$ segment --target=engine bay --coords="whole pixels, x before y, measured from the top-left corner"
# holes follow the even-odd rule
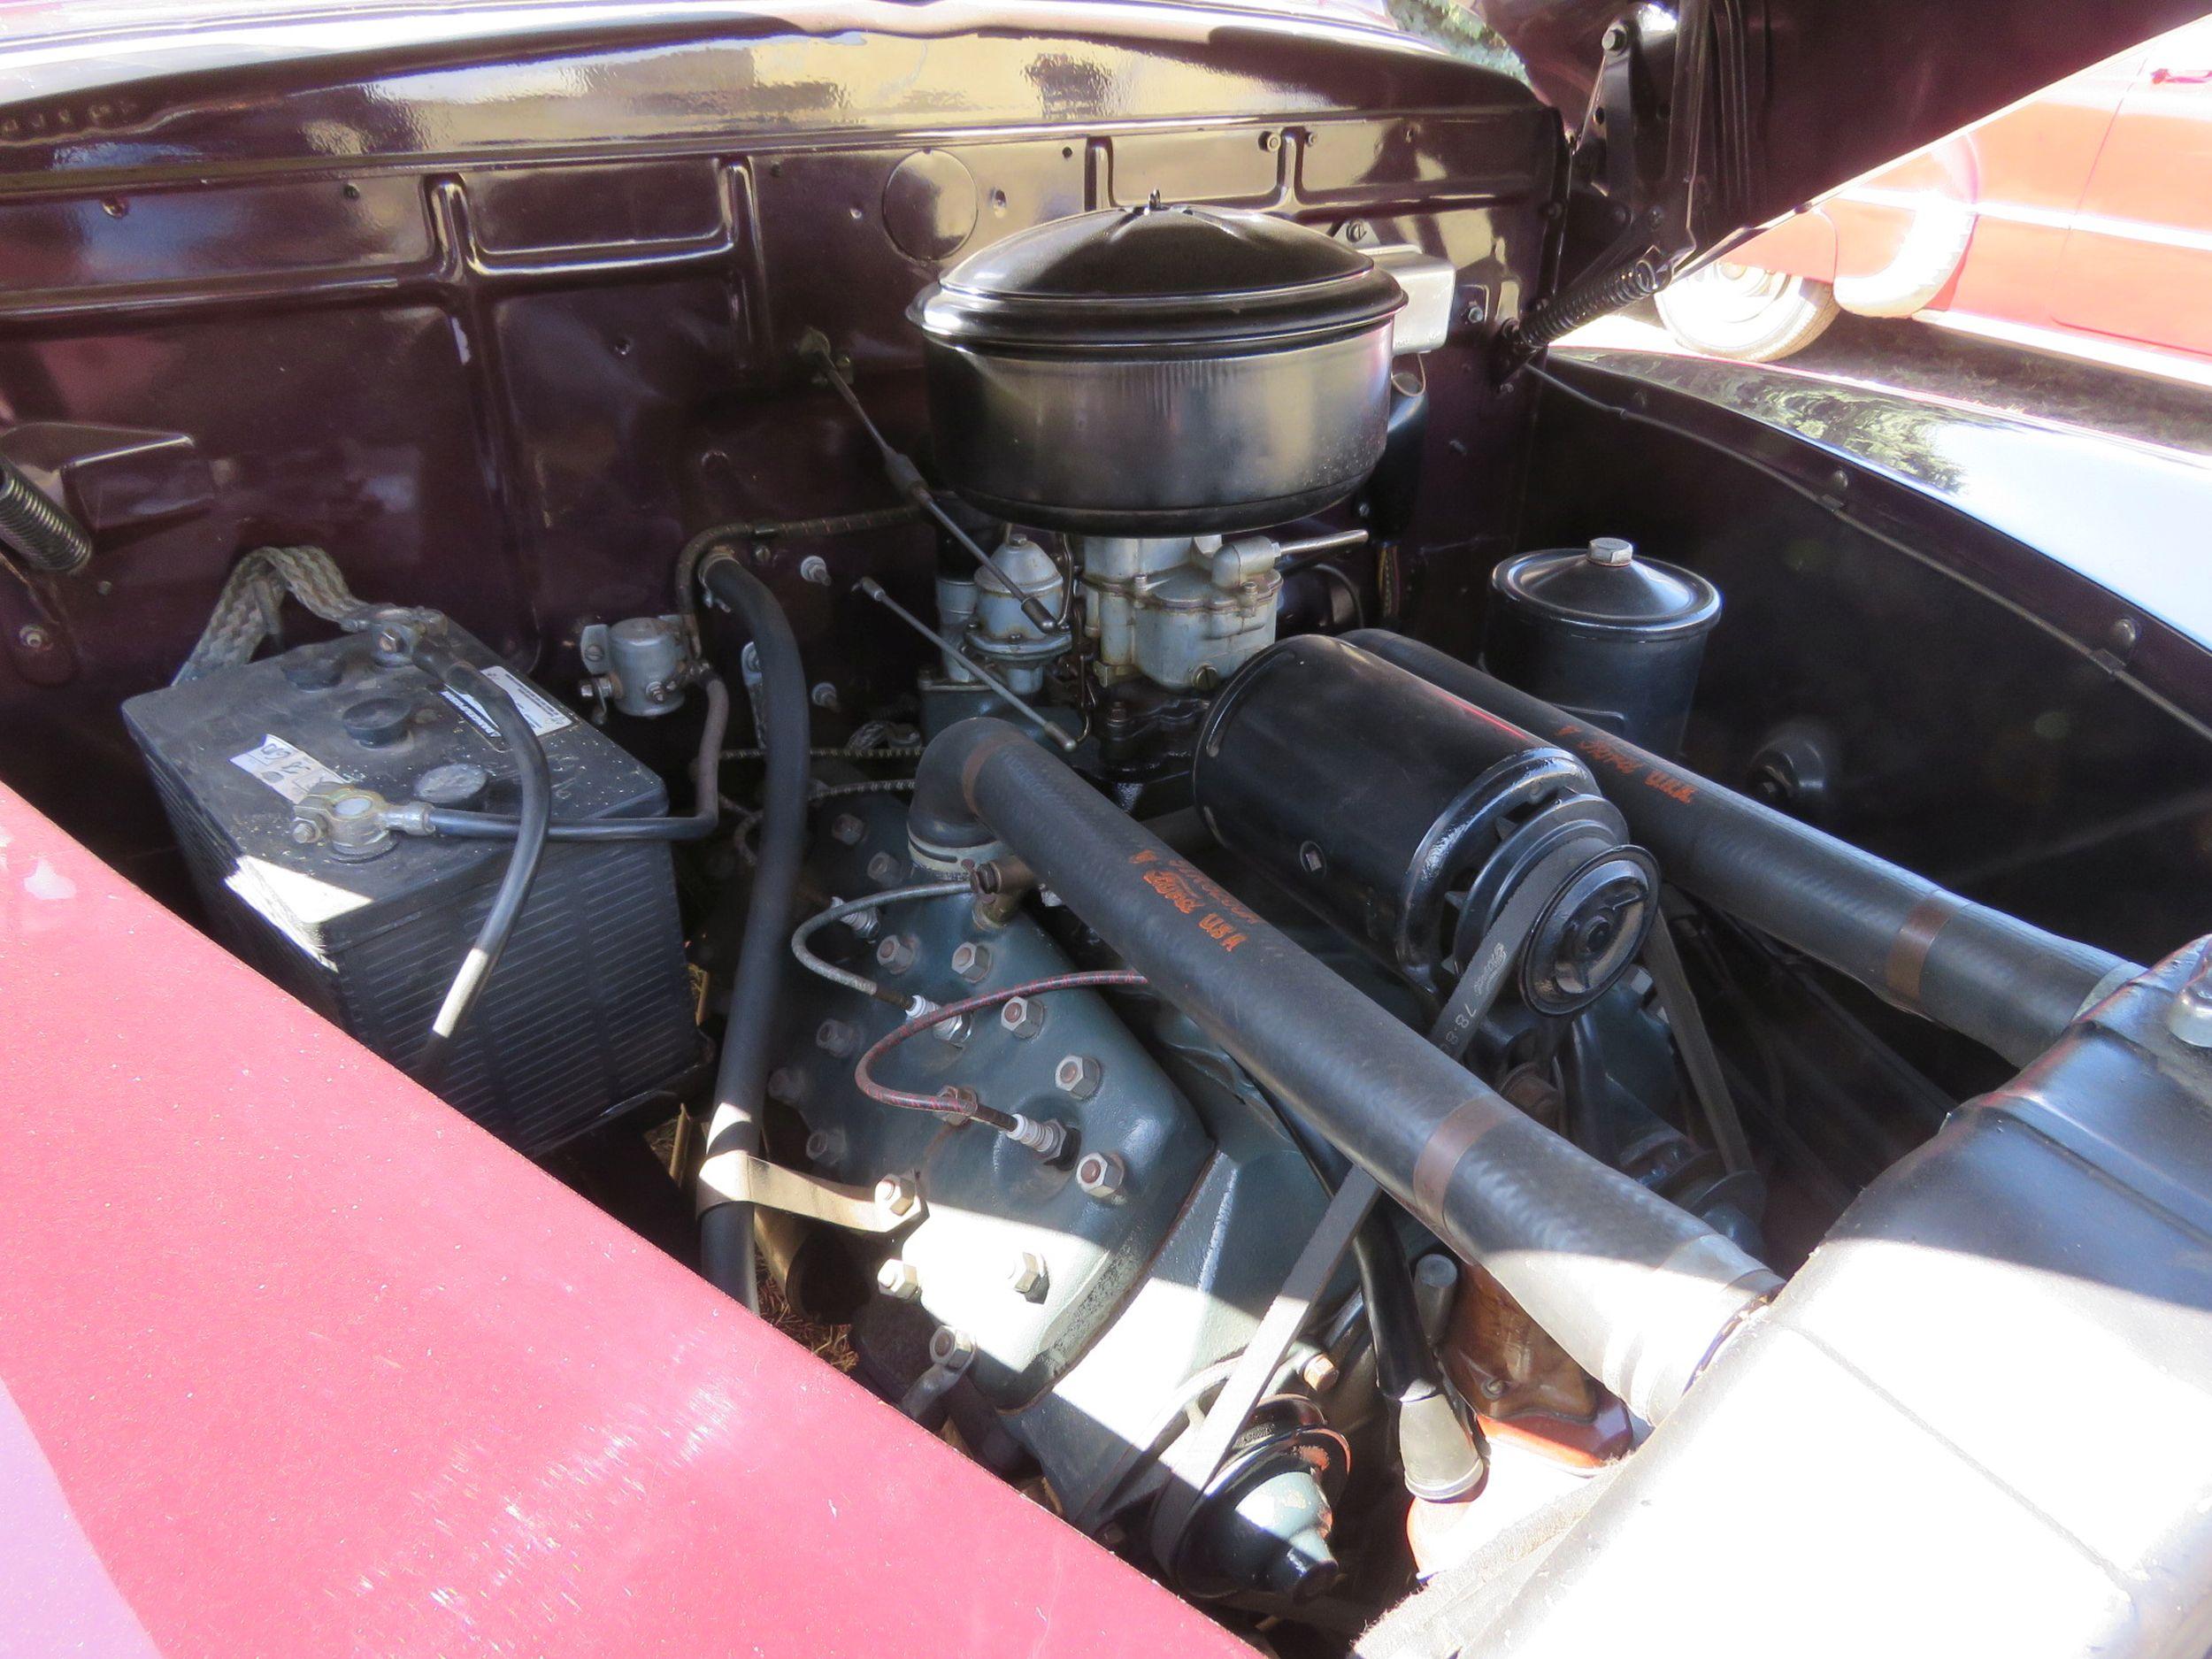
[[[804,1342],[915,1423],[1269,1653],[1441,1654],[1518,1595],[1560,1540],[1601,1538],[1675,1472],[1700,1423],[1778,1421],[1754,1372],[1801,1333],[1868,1216],[1964,1233],[2057,1175],[1981,1169],[2001,1120],[2052,1130],[2083,1098],[2205,1095],[2202,964],[2179,947],[2206,844],[2187,810],[2200,732],[1932,566],[1816,519],[1853,493],[1655,436],[1646,395],[1552,369],[1508,332],[1556,280],[1565,157],[1555,119],[1506,77],[1373,44],[1256,31],[1235,75],[1165,26],[1115,38],[978,39],[969,90],[1056,76],[1055,122],[987,119],[933,136],[896,35],[852,35],[846,80],[886,88],[865,130],[607,131],[588,159],[390,153],[358,168],[250,166],[191,188],[10,198],[0,219],[78,225],[90,268],[0,295],[0,361],[20,392],[0,443],[0,534],[12,552],[8,780],[290,994]],[[634,123],[731,62],[812,88],[770,42],[609,54],[604,108]],[[1863,1366],[1793,1396],[1828,1425],[1857,1412],[1850,1389],[1965,1399],[1985,1375],[1864,1382],[1893,1357],[1829,1337]],[[172,244],[185,200],[210,223],[284,225],[288,252],[242,273]],[[1990,662],[1916,694],[1890,663],[1979,628]],[[183,98],[172,131],[250,158],[250,116]],[[2184,1260],[2170,1200],[2142,1201],[2131,1260]],[[331,95],[449,98],[428,69]]]

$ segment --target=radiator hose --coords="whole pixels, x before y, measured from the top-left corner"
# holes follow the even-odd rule
[[[1636,841],[1655,855],[1668,881],[1863,985],[1893,1003],[1961,1033],[2019,1065],[2043,1053],[2085,1008],[2144,969],[2110,953],[2055,935],[2009,915],[1958,896],[1925,879],[1597,729],[1440,651],[1398,634],[1367,629],[1345,636],[1348,642],[1578,757],[1623,814]]]
[[[1483,1264],[1545,1330],[1647,1422],[1664,1417],[1732,1328],[1779,1286],[1775,1276],[1703,1224],[1537,1124],[1265,922],[1010,724],[978,718],[951,727],[932,742],[921,764],[910,826],[918,852],[972,859],[1002,841],[1083,921],[1238,1060],[1290,1111],[1360,1166],[1463,1257]]]
[[[710,554],[699,568],[699,580],[746,626],[759,658],[758,714],[764,733],[765,777],[756,864],[745,916],[718,1070],[705,1151],[709,1158],[731,1152],[758,1153],[769,1052],[805,841],[810,733],[808,689],[795,637],[773,593],[729,553]],[[751,1206],[724,1201],[703,1210],[700,1219],[703,1275],[730,1295],[757,1311]]]

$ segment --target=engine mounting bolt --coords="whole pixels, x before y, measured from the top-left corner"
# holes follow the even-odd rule
[[[810,690],[810,700],[813,706],[830,711],[836,711],[840,706],[840,699],[836,687],[829,681],[817,682]]]
[[[1076,1101],[1087,1101],[1097,1094],[1102,1082],[1102,1066],[1097,1059],[1087,1055],[1071,1054],[1062,1058],[1054,1073],[1054,1084],[1062,1092]]]
[[[918,941],[910,934],[895,934],[886,937],[878,946],[874,957],[879,966],[892,973],[903,973],[912,967],[918,956]]]
[[[832,580],[830,570],[826,559],[818,555],[810,555],[801,560],[799,573],[803,581],[815,585],[828,587]]]
[[[972,1337],[949,1326],[940,1326],[932,1335],[928,1350],[932,1363],[949,1371],[964,1371],[974,1357],[976,1348]]]
[[[1018,1295],[1030,1300],[1040,1300],[1048,1284],[1048,1271],[1043,1257],[1033,1252],[1023,1251],[1008,1264],[1007,1279],[1010,1287]]]
[[[853,1053],[857,1043],[857,1032],[850,1023],[833,1018],[826,1018],[818,1026],[816,1036],[817,1048],[836,1057],[846,1057]]]
[[[880,885],[891,883],[898,878],[902,872],[900,861],[888,852],[878,852],[870,860],[866,867],[866,874],[870,879]]]
[[[1326,1352],[1317,1352],[1301,1369],[1300,1377],[1315,1394],[1325,1394],[1334,1387],[1340,1378],[1340,1367]]]
[[[895,1217],[903,1217],[912,1213],[919,1201],[914,1179],[904,1175],[887,1175],[878,1180],[873,1190],[875,1202]]]
[[[979,983],[988,975],[991,964],[991,954],[988,947],[971,941],[964,941],[955,949],[950,959],[951,969],[960,979],[970,983]]]
[[[1118,1156],[1106,1152],[1094,1151],[1084,1155],[1076,1166],[1076,1179],[1079,1189],[1087,1196],[1101,1202],[1113,1202],[1122,1196],[1126,1182],[1126,1167]]]
[[[888,1258],[879,1265],[877,1274],[877,1286],[883,1294],[897,1301],[910,1302],[918,1300],[921,1292],[919,1274],[913,1264],[896,1258]]]
[[[1002,1028],[1018,1039],[1033,1039],[1041,1033],[1045,1023],[1045,1010],[1041,1003],[1030,997],[1014,997],[1002,1005],[1000,1019]]]
[[[836,814],[829,826],[829,833],[833,840],[841,845],[850,847],[858,845],[865,834],[865,826],[858,817],[849,812]]]

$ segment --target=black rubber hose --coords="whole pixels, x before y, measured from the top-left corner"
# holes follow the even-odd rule
[[[759,661],[758,711],[766,750],[757,851],[724,1034],[706,1148],[708,1158],[733,1152],[758,1153],[770,1046],[804,849],[809,784],[810,704],[803,663],[790,624],[771,591],[731,555],[709,555],[700,566],[699,580],[748,628]],[[702,1271],[710,1282],[757,1311],[751,1205],[726,1201],[701,1213]]]
[[[1392,633],[1365,630],[1346,636],[1348,642],[1582,758],[1670,882],[1865,986],[1893,1003],[1971,1038],[2019,1065],[2044,1052],[2088,1005],[2144,970],[2114,954],[2045,932],[2008,914],[1963,899],[1924,879],[1601,731],[1440,651]]]
[[[720,820],[718,776],[729,710],[728,692],[720,679],[710,677],[703,683],[706,710],[696,757],[694,810],[688,815],[635,818],[552,819],[547,837],[553,841],[624,842],[628,841],[688,841],[704,839],[717,829]],[[504,815],[455,809],[428,808],[422,816],[432,833],[462,839],[512,839],[519,830],[519,818]]]
[[[1544,1329],[1647,1422],[1664,1417],[1735,1324],[1779,1286],[1776,1277],[1694,1218],[1540,1126],[1297,946],[1007,723],[979,718],[951,727],[931,744],[921,766],[910,825],[918,841],[957,852],[1003,840],[1086,924],[1245,1066],[1282,1105],[1349,1157],[1463,1258],[1484,1264]]]
[[[418,1079],[434,1090],[449,1063],[454,1041],[496,966],[525,906],[542,858],[550,821],[551,785],[549,764],[534,729],[506,690],[458,656],[444,640],[427,636],[419,639],[412,652],[414,663],[451,691],[475,701],[497,731],[516,766],[520,796],[513,851],[472,944],[456,973],[433,1023],[430,1037],[412,1069]]]
[[[86,530],[42,491],[12,462],[0,456],[0,546],[32,568],[47,574],[71,574],[82,568],[92,557],[93,544]]]

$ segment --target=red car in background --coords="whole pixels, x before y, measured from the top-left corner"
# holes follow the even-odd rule
[[[1697,350],[1755,362],[1782,358],[1809,345],[1844,311],[1875,317],[1913,317],[1986,337],[2200,384],[2212,384],[2212,310],[2202,300],[2212,282],[2212,17],[2181,27],[2062,81],[2008,111],[1860,180],[1669,288],[1656,300],[1661,317],[1678,341]]]

